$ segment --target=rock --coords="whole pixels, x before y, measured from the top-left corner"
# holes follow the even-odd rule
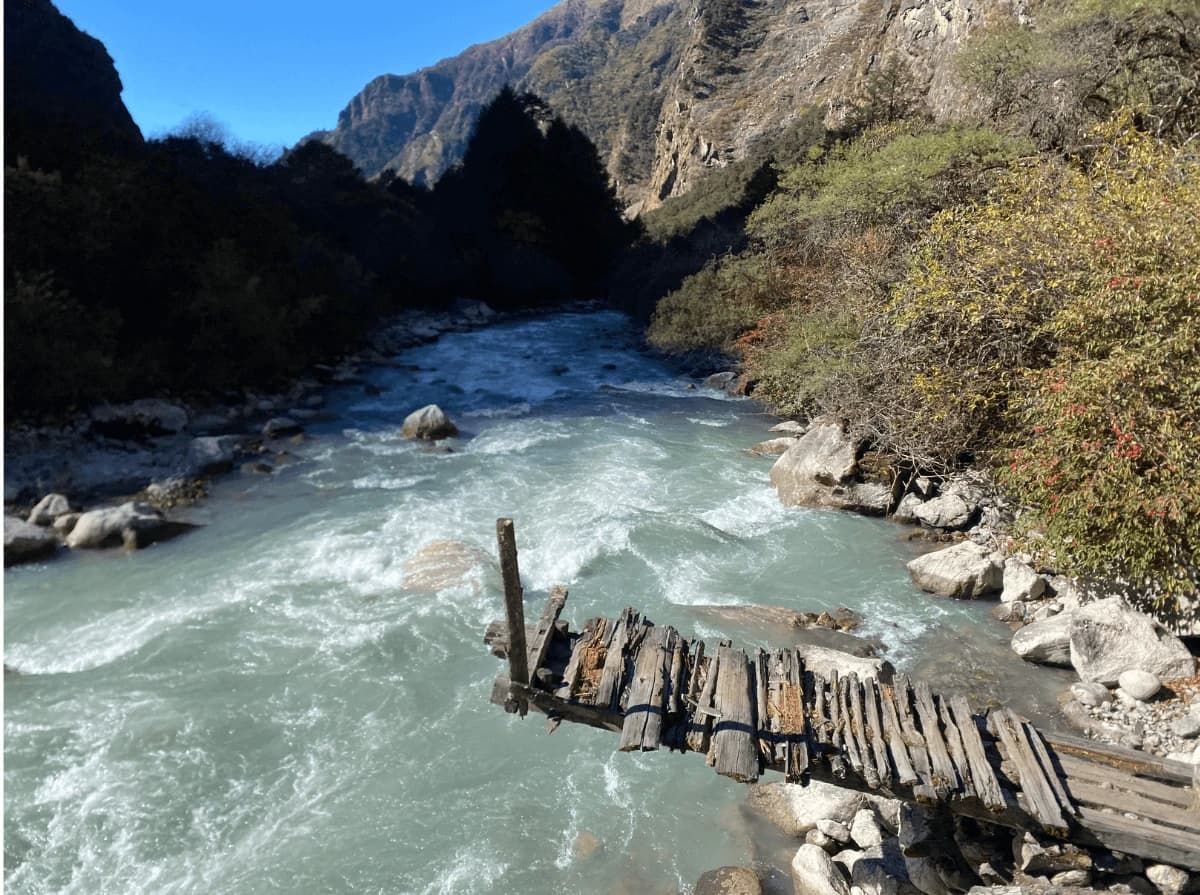
[[[834,840],[818,829],[814,829],[805,834],[805,842],[816,845],[829,853],[835,853],[842,844]]]
[[[67,546],[73,549],[96,549],[124,543],[142,546],[179,533],[192,526],[169,521],[157,510],[147,504],[129,502],[119,506],[96,509],[81,515],[66,540]]]
[[[1134,699],[1140,701],[1147,701],[1157,694],[1161,688],[1161,681],[1153,674],[1139,669],[1131,669],[1121,673],[1118,678],[1118,687]]]
[[[881,845],[883,837],[873,811],[869,809],[863,809],[856,813],[850,828],[851,839],[864,851]]]
[[[897,835],[898,843],[902,851],[908,852],[914,850],[914,847],[932,838],[934,833],[929,816],[924,809],[919,806],[903,803],[900,811]]]
[[[701,875],[694,889],[694,895],[762,895],[763,890],[758,876],[751,869],[730,866],[709,871]]]
[[[71,532],[81,515],[81,513],[75,512],[71,512],[58,517],[54,522],[52,527],[59,536],[64,538]]]
[[[926,857],[915,858],[905,856],[904,861],[908,878],[914,888],[925,895],[949,895],[949,890],[938,871],[935,861]]]
[[[850,890],[846,880],[841,871],[825,851],[814,845],[806,843],[799,848],[791,863],[791,872],[795,895],[850,895]]]
[[[1114,597],[1082,606],[1074,611],[1070,634],[1071,663],[1082,680],[1099,682],[1110,686],[1116,684],[1122,672],[1130,670],[1143,670],[1156,675],[1161,681],[1193,676],[1196,662],[1188,649],[1182,642],[1151,618],[1130,608],[1120,598]]]
[[[908,563],[907,567],[915,583],[924,590],[946,597],[971,598],[981,597],[1000,590],[1002,583],[1002,569],[987,549],[968,541],[960,543],[916,558]]]
[[[1113,697],[1108,688],[1102,684],[1094,682],[1079,682],[1072,685],[1070,689],[1073,697],[1086,706],[1097,707],[1111,702]]]
[[[274,472],[274,467],[267,463],[259,461],[243,463],[240,468],[240,472],[245,475],[268,475]]]
[[[90,415],[92,431],[104,436],[121,439],[172,434],[182,431],[188,424],[189,414],[185,408],[160,399],[143,399],[122,405],[102,405],[93,409]]]
[[[843,845],[849,843],[852,834],[850,828],[845,824],[829,818],[823,818],[817,821],[816,829],[828,837]],[[854,815],[857,817],[861,810]]]
[[[320,394],[314,394],[306,398],[304,402],[305,407],[309,409],[318,409],[324,407],[326,400],[324,396]]]
[[[860,793],[817,781],[812,781],[806,786],[781,782],[758,784],[751,788],[746,801],[748,808],[768,820],[786,834],[801,838],[810,830],[818,828],[818,821],[829,820],[848,825],[857,812],[867,805],[866,797]]]
[[[827,677],[836,669],[840,676],[853,672],[862,680],[869,678],[888,684],[894,676],[894,669],[890,663],[878,657],[859,657],[843,652],[816,645],[801,643],[794,647],[804,662],[806,668]]]
[[[262,437],[266,439],[273,439],[296,434],[302,432],[303,428],[300,423],[288,417],[273,417],[265,423],[261,431]]]
[[[584,831],[577,835],[573,843],[572,850],[576,860],[588,860],[603,851],[603,843],[597,836],[590,832]]]
[[[195,438],[189,443],[187,465],[189,471],[196,476],[230,469],[240,447],[240,441],[236,436],[226,435],[222,436],[203,436]]]
[[[975,512],[975,507],[971,506],[956,493],[946,493],[931,500],[920,503],[913,510],[913,514],[918,521],[930,527],[948,530],[958,530],[967,527]]]
[[[1018,601],[1026,602],[1038,599],[1046,592],[1046,582],[1029,565],[1014,557],[1008,557],[1004,563],[1001,601],[1007,603]]]
[[[757,457],[780,456],[797,442],[797,437],[779,437],[758,443],[745,451],[746,455]]]
[[[1070,633],[1072,614],[1067,612],[1025,625],[1014,633],[1011,643],[1012,648],[1022,659],[1034,663],[1071,668],[1070,645]]]
[[[68,500],[63,494],[51,493],[42,498],[31,511],[28,520],[30,524],[41,526],[50,526],[59,517],[72,511]]]
[[[1015,838],[1013,852],[1014,860],[1021,871],[1031,876],[1046,875],[1073,870],[1091,870],[1093,865],[1090,855],[1082,849],[1070,844],[1054,844],[1042,846],[1032,834],[1026,833]]]
[[[448,417],[441,408],[434,404],[430,404],[409,414],[404,421],[401,430],[401,435],[406,438],[413,439],[438,440],[458,435],[459,431],[455,425]]]
[[[825,421],[817,423],[779,458],[771,471],[770,478],[784,504],[791,506],[839,506],[830,494],[833,488],[847,484],[857,471],[857,446],[844,434],[841,425]]]
[[[404,575],[401,586],[406,591],[429,591],[434,592],[466,586],[476,594],[482,593],[487,574],[497,569],[496,561],[484,550],[460,541],[448,540],[438,540],[426,544],[406,561]]]
[[[1177,719],[1171,725],[1171,730],[1174,735],[1183,739],[1189,739],[1200,736],[1200,715],[1193,713]]]
[[[912,493],[906,493],[901,499],[894,510],[891,518],[897,522],[906,523],[914,523],[918,521],[916,511],[924,502],[922,498],[916,494]]]
[[[1092,875],[1090,871],[1079,869],[1074,869],[1060,872],[1053,875],[1050,879],[1052,886],[1085,887],[1090,886],[1092,879]]]
[[[1161,864],[1154,864],[1146,867],[1145,875],[1154,885],[1162,895],[1181,895],[1187,886],[1190,878],[1187,872],[1169,865]]]
[[[725,371],[712,374],[704,379],[700,385],[705,388],[723,391],[727,389],[736,379],[738,374],[731,371]]]
[[[801,436],[808,431],[808,425],[802,422],[790,420],[785,420],[770,427],[768,432],[781,433],[797,437]]]
[[[52,555],[58,548],[58,539],[43,527],[31,523],[14,516],[4,516],[4,563],[5,567],[38,560]]]

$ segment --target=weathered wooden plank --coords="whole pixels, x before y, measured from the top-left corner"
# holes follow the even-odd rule
[[[771,652],[768,659],[768,707],[767,722],[772,735],[772,765],[786,770],[789,750],[784,728],[784,713],[785,681],[787,674],[787,652],[777,649]]]
[[[563,609],[568,593],[567,589],[559,584],[551,589],[547,602],[535,627],[534,637],[529,645],[528,660],[528,668],[532,676],[545,662],[550,649],[557,620]]]
[[[1049,747],[1056,753],[1074,755],[1089,761],[1106,765],[1132,775],[1190,787],[1192,779],[1192,768],[1179,762],[1169,761],[1138,751],[1119,746],[1104,744],[1060,732],[1045,731],[1042,735]]]
[[[856,672],[850,672],[843,680],[843,689],[845,689],[850,711],[848,739],[854,740],[862,765],[862,772],[870,788],[877,789],[880,784],[880,778],[876,768],[866,728],[862,702],[862,694]]]
[[[902,734],[920,782],[913,787],[914,795],[920,803],[929,804],[937,802],[938,796],[933,777],[929,756],[923,736],[918,730],[912,714],[911,695],[908,678],[904,675],[897,675],[893,683],[892,694]]]
[[[662,719],[664,710],[664,696],[665,666],[670,660],[671,637],[675,634],[674,629],[655,627],[644,640],[636,654],[625,707],[622,733],[618,747],[620,751],[649,750],[657,749],[661,742]]]
[[[1060,778],[1058,770],[1048,753],[1039,733],[1027,720],[1021,719],[1021,724],[1027,741],[1032,748],[1033,753],[1056,799],[1063,811],[1064,816],[1071,817],[1075,815],[1075,807],[1068,794]]]
[[[538,711],[567,720],[615,732],[622,730],[623,720],[619,713],[609,710],[558,699],[551,694],[528,685],[515,684],[506,674],[501,674],[495,680],[490,701],[498,705],[506,705],[510,692]]]
[[[773,756],[774,739],[770,727],[767,698],[769,673],[767,665],[767,654],[762,648],[756,648],[751,665],[751,669],[756,697],[756,726],[755,737],[760,756],[760,768],[770,764]]]
[[[499,518],[496,523],[499,556],[504,587],[508,642],[509,677],[513,683],[523,685],[530,681],[524,616],[523,593],[520,578],[513,520],[509,518]],[[520,713],[524,715],[523,705]]]
[[[1200,834],[1195,831],[1188,832],[1126,817],[1119,813],[1108,813],[1102,810],[1084,806],[1080,808],[1080,819],[1083,829],[1078,835],[1080,839],[1094,839],[1108,849],[1138,856],[1148,860],[1161,862],[1189,870],[1200,870]]]
[[[714,717],[719,715],[714,706],[715,689],[720,670],[720,650],[718,649],[711,658],[705,660],[705,676],[703,688],[693,710],[686,741],[689,749],[697,752],[708,753]]]
[[[789,782],[801,782],[805,780],[810,766],[809,743],[810,737],[806,704],[805,684],[806,676],[803,662],[798,651],[793,649],[786,653],[788,690],[784,703],[787,710],[788,748],[785,774]]]
[[[1114,790],[1077,778],[1067,777],[1064,781],[1070,796],[1077,805],[1135,814],[1147,821],[1167,827],[1174,827],[1194,834],[1200,829],[1200,815],[1197,811],[1164,804],[1125,790]]]
[[[1053,752],[1054,759],[1068,778],[1077,779],[1103,788],[1111,793],[1110,799],[1119,800],[1125,792],[1136,794],[1150,801],[1161,803],[1168,807],[1186,810],[1193,808],[1195,801],[1192,789],[1130,775],[1104,764],[1091,762],[1064,752]]]
[[[689,678],[688,643],[676,632],[675,644],[671,656],[668,686],[667,712],[664,722],[663,744],[672,750],[683,750],[686,730],[686,720],[688,713],[685,700],[687,683]]]
[[[971,780],[970,768],[961,736],[948,708],[944,697],[938,696],[935,701],[938,711],[938,715],[943,725],[946,742],[960,782],[959,794],[963,797],[970,798],[975,796],[975,790]]]
[[[813,680],[809,682],[810,688],[814,694],[813,721],[816,742],[825,745],[833,744],[836,751],[840,751],[840,739],[837,732],[836,698],[827,700],[827,695],[830,691],[828,681],[822,677],[813,673]]]
[[[631,609],[624,609],[619,619],[607,652],[603,671],[593,704],[600,707],[618,709],[623,679],[625,675],[626,652],[633,637],[634,630],[640,620],[638,614]]]
[[[729,647],[723,647],[718,650],[720,669],[716,690],[716,706],[721,716],[715,727],[709,754],[710,763],[718,773],[741,782],[755,782],[760,774],[756,730],[755,705],[749,663],[744,653]]]
[[[954,718],[958,730],[961,735],[971,772],[972,781],[978,796],[989,810],[998,813],[1008,809],[1008,802],[984,747],[976,722],[965,697],[958,695],[949,699],[949,706]]]
[[[885,686],[881,685],[879,689],[882,713],[882,721],[898,782],[905,786],[911,786],[920,782],[909,755],[901,730],[894,702]]]
[[[1025,797],[1031,814],[1052,834],[1065,836],[1068,829],[1067,820],[1032,750],[1026,741],[1020,720],[1007,709],[992,709],[988,717],[988,729],[999,738],[1008,759],[1015,765],[1020,782],[1021,795]]]
[[[915,703],[920,723],[920,729],[929,754],[935,792],[940,799],[946,798],[950,792],[959,790],[958,777],[941,732],[938,718],[929,686],[926,682],[922,681],[915,686]]]
[[[889,787],[894,776],[884,739],[880,711],[877,683],[874,679],[866,678],[860,682],[863,693],[863,702],[867,727],[867,734],[874,754],[875,764],[880,786]]]

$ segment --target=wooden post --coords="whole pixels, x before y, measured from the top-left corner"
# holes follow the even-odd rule
[[[506,617],[508,630],[508,657],[510,669],[510,680],[514,685],[525,686],[529,685],[529,675],[522,587],[520,579],[513,521],[509,518],[499,518],[497,522],[497,536],[501,569],[504,584]],[[527,710],[524,700],[516,699],[516,705],[523,717]]]

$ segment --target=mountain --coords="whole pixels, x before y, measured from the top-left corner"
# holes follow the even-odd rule
[[[142,144],[141,134],[121,99],[122,83],[104,44],[80,30],[47,0],[6,0],[4,10],[4,57],[5,151],[11,165],[23,157],[36,167],[57,168],[92,149],[118,150]]]
[[[911,89],[925,97],[935,118],[949,118],[970,101],[954,77],[952,54],[969,33],[993,20],[1027,16],[1026,0],[576,0],[565,0],[525,27],[410,75],[377,77],[341,111],[336,128],[311,135],[347,154],[369,177],[389,168],[416,182],[432,182],[461,157],[479,108],[506,83],[537,93],[596,144],[623,201],[635,211],[657,207],[665,198],[686,192],[708,170],[742,158],[760,142],[783,133],[807,107],[821,106],[834,124],[863,91],[871,73],[890,63],[901,63],[912,78]]]

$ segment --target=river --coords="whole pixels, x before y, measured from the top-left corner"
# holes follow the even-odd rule
[[[350,385],[330,394],[331,421],[310,427],[310,440],[289,448],[295,460],[272,476],[229,475],[196,512],[205,528],[138,553],[74,555],[5,574],[5,691],[5,877],[9,893],[466,893],[679,892],[709,868],[755,861],[754,842],[739,809],[746,788],[715,775],[698,756],[614,753],[615,737],[567,723],[549,738],[540,715],[518,720],[487,702],[499,663],[480,642],[487,622],[504,614],[497,573],[486,568],[437,593],[403,588],[408,558],[433,540],[456,539],[494,554],[495,518],[514,517],[530,616],[555,582],[572,588],[564,616],[574,624],[633,605],[654,620],[707,636],[726,633],[691,608],[698,604],[760,602],[812,611],[847,606],[859,612],[898,668],[974,675],[984,689],[1008,687],[1004,632],[983,606],[938,600],[914,590],[903,567],[914,551],[897,525],[835,512],[783,508],[768,483],[769,461],[743,455],[773,421],[750,402],[699,389],[639,347],[634,329],[615,311],[584,311],[508,322],[440,338],[369,374],[380,395]],[[404,414],[430,401],[442,405],[465,431],[450,453],[431,451],[398,436]]]

